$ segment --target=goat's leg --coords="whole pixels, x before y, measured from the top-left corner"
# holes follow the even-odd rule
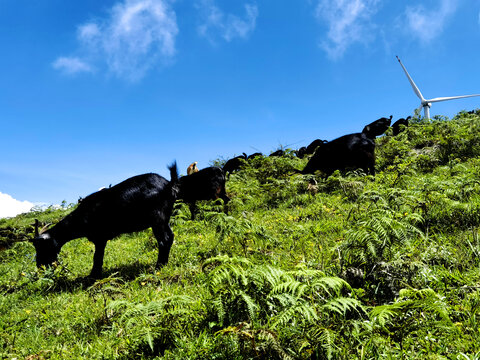
[[[90,240],[94,243],[95,247],[94,257],[93,262],[93,266],[91,271],[90,276],[94,278],[100,278],[102,275],[102,269],[103,265],[104,253],[107,241],[101,240],[96,240],[94,241]]]
[[[375,160],[371,161],[368,161],[367,167],[368,169],[369,170],[365,173],[375,176]]]
[[[191,220],[194,220],[195,216],[196,208],[196,202],[194,201],[190,203],[189,202],[189,207],[191,214]]]
[[[156,268],[166,265],[168,261],[170,249],[172,245],[174,239],[174,235],[167,222],[161,225],[156,225],[152,227],[153,233],[157,240],[158,246],[158,257],[156,265]]]
[[[224,209],[224,213],[228,215],[228,209],[227,205],[230,200],[230,199],[227,195],[224,188],[223,190],[222,188],[221,194],[220,192],[220,197],[223,201]]]

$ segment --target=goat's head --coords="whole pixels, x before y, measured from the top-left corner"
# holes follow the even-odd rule
[[[59,251],[57,241],[47,232],[43,232],[47,229],[43,228],[39,234],[38,225],[38,220],[36,220],[35,225],[35,236],[32,242],[36,250],[36,261],[37,267],[45,266],[49,266],[53,264],[57,259]]]

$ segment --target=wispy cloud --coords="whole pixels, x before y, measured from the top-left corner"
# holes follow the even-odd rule
[[[218,36],[229,42],[236,38],[248,38],[253,32],[256,26],[256,20],[259,14],[257,5],[253,4],[244,4],[245,16],[242,18],[236,15],[230,14],[226,14],[216,6],[213,0],[203,0],[197,3],[197,7],[200,9],[202,18],[202,24],[197,28],[200,35],[205,37],[214,42]]]
[[[72,73],[90,71],[94,68],[106,67],[108,71],[118,77],[134,81],[141,79],[151,68],[168,63],[176,53],[175,42],[178,31],[175,12],[171,9],[169,0],[124,0],[123,2],[115,4],[110,10],[107,17],[80,25],[77,29],[77,37],[79,44],[78,52],[82,56],[60,57],[53,63],[54,68]]]
[[[320,0],[316,8],[316,17],[321,21],[325,22],[328,28],[326,39],[322,41],[320,45],[327,53],[330,58],[335,59],[342,57],[347,49],[354,43],[366,43],[372,39],[371,35],[371,31],[374,26],[369,19],[377,12],[378,8],[379,0]]]
[[[51,65],[56,69],[62,71],[67,74],[74,74],[84,72],[92,72],[93,70],[91,66],[85,62],[78,58],[74,57],[60,57]]]
[[[15,199],[11,196],[7,194],[0,192],[0,218],[13,217],[19,214],[27,212],[31,210],[34,205],[33,203],[26,201],[20,201]]]
[[[439,1],[432,1],[430,6],[428,8],[423,5],[419,5],[407,8],[405,12],[406,25],[408,30],[421,41],[425,43],[428,43],[441,34],[449,18],[453,15],[456,10],[458,3],[456,0],[441,0]]]

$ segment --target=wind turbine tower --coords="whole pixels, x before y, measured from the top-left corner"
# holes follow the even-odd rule
[[[396,56],[397,59],[404,71],[415,93],[421,101],[421,105],[417,109],[419,112],[423,106],[424,112],[424,116],[426,119],[430,119],[430,115],[429,110],[432,104],[432,103],[456,99],[472,97],[480,96],[480,94],[468,95],[448,97],[441,97],[429,99],[425,99],[420,91],[409,74],[404,66],[400,60],[398,56]]]

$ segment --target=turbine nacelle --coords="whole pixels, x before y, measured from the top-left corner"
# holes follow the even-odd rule
[[[422,107],[429,106],[427,107],[431,108],[432,104],[431,102],[425,101],[420,103],[422,104]]]

